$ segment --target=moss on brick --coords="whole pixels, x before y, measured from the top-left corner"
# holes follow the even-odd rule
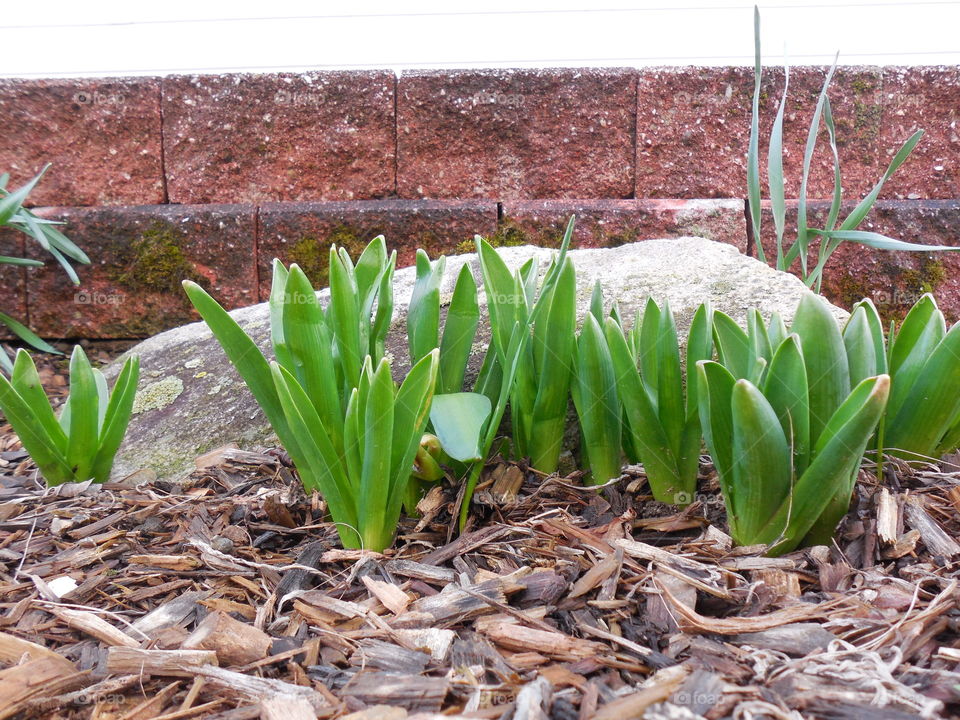
[[[162,223],[155,223],[130,243],[128,258],[121,268],[110,273],[113,279],[119,284],[133,291],[147,291],[179,293],[182,280],[187,279],[203,284],[203,279],[195,270],[182,248],[183,237]]]
[[[332,244],[346,249],[354,261],[368,244],[355,230],[346,225],[338,225],[332,229],[323,241],[311,236],[304,236],[291,245],[287,253],[289,262],[297,264],[304,272],[315,288],[327,287],[329,280],[329,250]]]

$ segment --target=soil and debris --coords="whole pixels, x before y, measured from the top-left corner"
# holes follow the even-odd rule
[[[578,720],[640,718],[878,718],[951,717],[960,712],[960,565],[960,467],[947,464],[920,470],[888,462],[883,484],[865,467],[850,511],[832,547],[813,547],[770,560],[756,548],[732,548],[712,467],[704,457],[698,500],[683,510],[651,501],[640,467],[598,492],[581,486],[578,476],[546,478],[525,467],[497,459],[487,466],[467,533],[453,534],[458,501],[454,485],[438,485],[423,498],[420,517],[402,520],[395,549],[383,554],[341,549],[319,495],[306,495],[282,451],[221,448],[196,459],[196,470],[176,484],[136,476],[100,487],[83,484],[44,489],[8,426],[0,425],[0,717],[124,720],[349,718],[355,720],[449,717]]]

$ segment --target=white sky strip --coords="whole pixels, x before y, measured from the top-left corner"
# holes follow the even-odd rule
[[[326,70],[330,69],[492,67],[704,65],[752,64],[752,5],[720,0],[694,0],[671,8],[660,0],[627,2],[611,0],[591,9],[584,0],[463,2],[359,0],[346,7],[339,3],[277,0],[268,6],[248,0],[201,2],[172,1],[159,5],[106,0],[82,4],[59,0],[38,4],[19,4],[4,8],[0,44],[4,49],[0,77],[155,75],[197,72]],[[761,6],[764,48],[786,48],[793,63],[827,64],[839,48],[842,64],[934,65],[960,63],[960,0],[826,2],[778,0]],[[782,59],[769,53],[765,61],[777,65]]]

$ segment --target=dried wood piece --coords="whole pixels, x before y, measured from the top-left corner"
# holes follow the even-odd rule
[[[776,568],[767,568],[753,571],[752,576],[755,581],[761,582],[773,589],[778,596],[783,596],[793,598],[799,598],[801,594],[801,589],[799,580],[799,575],[795,572],[789,572]]]
[[[0,720],[14,716],[23,710],[32,699],[42,695],[54,694],[81,686],[87,677],[87,672],[78,672],[75,666],[64,658],[57,655],[58,659],[45,655],[0,671]]]
[[[723,635],[732,635],[747,632],[756,632],[825,616],[843,602],[843,599],[824,602],[816,605],[800,604],[760,616],[737,618],[714,618],[701,615],[688,607],[674,596],[667,587],[660,585],[661,592],[676,614],[683,620],[680,624],[684,630],[715,633]]]
[[[794,623],[758,632],[743,633],[732,636],[729,641],[738,645],[748,645],[756,648],[774,650],[794,656],[803,656],[816,651],[825,650],[837,637],[817,623]]]
[[[643,717],[645,710],[654,704],[665,701],[682,684],[690,670],[683,665],[679,665],[660,670],[644,684],[644,687],[636,692],[620,697],[601,706],[593,716],[593,720],[624,720]]]
[[[309,591],[298,597],[294,604],[295,609],[307,618],[312,616],[322,618],[324,622],[331,622],[358,617],[363,617],[367,615],[367,610],[359,604],[333,598],[319,591]]]
[[[376,705],[360,711],[341,716],[340,720],[405,720],[408,716],[406,709],[400,707],[384,705]]]
[[[721,530],[714,525],[710,524],[704,531],[702,537],[702,541],[714,546],[723,553],[729,552],[733,546],[733,541],[731,536]]]
[[[192,584],[191,579],[179,579],[153,586],[146,586],[123,596],[125,601],[131,603],[139,603],[147,599],[168,593],[182,588]]]
[[[318,569],[320,565],[320,560],[323,554],[329,547],[325,542],[315,541],[306,545],[297,556],[295,565],[304,566],[291,568],[284,572],[275,590],[276,596],[282,600],[289,594],[307,589],[313,582],[315,575],[309,572],[306,568]]]
[[[452,582],[456,579],[456,574],[453,570],[403,559],[389,560],[384,567],[390,574],[417,579],[431,584],[446,584]]]
[[[518,584],[522,586],[523,590],[515,600],[516,604],[524,607],[532,604],[539,605],[553,605],[563,596],[569,585],[567,579],[553,571],[544,571],[540,572],[534,572],[518,581]]]
[[[396,615],[400,615],[405,611],[411,600],[411,598],[401,589],[397,585],[372,578],[368,576],[363,576],[361,580],[371,594],[375,596],[385,607]]]
[[[131,624],[132,630],[151,636],[161,630],[181,623],[195,611],[200,601],[207,598],[211,592],[196,591],[185,593],[174,599],[159,606]]]
[[[140,555],[132,555],[127,558],[128,564],[142,565],[174,571],[189,571],[199,569],[202,565],[201,561],[195,557],[183,555],[162,555],[156,554],[152,555],[142,554]]]
[[[210,711],[224,704],[225,700],[217,699],[212,701],[195,706],[181,709],[165,714],[150,717],[149,720],[181,720],[198,715],[202,715],[208,720],[212,720],[217,716],[206,714]]]
[[[488,581],[465,589],[452,584],[445,587],[441,593],[421,598],[412,603],[406,613],[390,623],[395,627],[417,627],[428,625],[442,624],[449,621],[461,622],[482,615],[496,612],[496,608],[483,599],[488,598],[503,604],[506,600],[506,595],[501,584],[495,581]]]
[[[657,583],[669,589],[676,601],[695,611],[697,597],[696,588],[689,583],[675,576],[657,569],[653,575]],[[662,629],[666,632],[674,632],[678,627],[671,606],[664,597],[650,596],[647,601],[647,617],[654,626]]]
[[[75,540],[83,539],[91,536],[111,526],[125,517],[126,513],[122,510],[113,513],[93,523],[68,532],[69,537]]]
[[[515,504],[520,490],[524,481],[524,472],[514,464],[503,463],[495,468],[490,475],[493,484],[487,491],[476,493],[475,502],[496,506],[509,506]]]
[[[215,652],[220,664],[224,666],[240,666],[255,662],[268,656],[273,641],[271,637],[256,627],[239,621],[220,611],[209,614],[180,646],[186,650],[207,650]]]
[[[349,660],[352,666],[363,668],[368,667],[383,671],[414,675],[422,673],[432,658],[428,653],[404,648],[394,644],[374,639],[368,639],[361,642]]]
[[[262,720],[316,720],[317,716],[315,710],[307,700],[301,697],[277,695],[272,697],[263,699],[260,706]]]
[[[896,542],[899,535],[899,509],[896,501],[886,488],[881,488],[877,497],[876,518],[876,528],[879,539],[885,545],[892,545]]]
[[[599,623],[594,620],[592,624],[580,622],[580,629],[586,634],[606,640],[632,652],[642,659],[644,664],[657,669],[674,665],[676,661],[659,652],[643,646],[626,638],[615,635],[598,627]]]
[[[238,446],[234,443],[230,443],[209,451],[195,458],[194,462],[196,470],[202,470],[224,464],[227,460],[227,451],[233,451],[238,450]]]
[[[11,665],[15,665],[25,658],[32,660],[46,659],[53,664],[59,663],[73,671],[77,670],[74,664],[61,655],[36,643],[22,639],[10,634],[0,632],[0,663]]]
[[[54,606],[43,608],[62,619],[66,624],[99,640],[108,646],[119,646],[135,648],[139,648],[141,643],[129,635],[92,612]]]
[[[146,720],[155,718],[166,705],[172,696],[179,690],[180,682],[176,681],[167,685],[154,695],[145,699],[126,712],[121,715],[117,720]]]
[[[251,702],[258,703],[264,699],[279,696],[300,698],[306,700],[317,712],[328,704],[323,696],[312,689],[279,680],[262,678],[233,671],[213,665],[205,665],[196,669],[195,674],[204,677],[208,685],[233,692]]]
[[[910,495],[904,498],[904,514],[906,522],[920,533],[924,543],[932,554],[947,557],[952,557],[960,553],[960,545],[944,531],[942,527],[926,512],[922,498],[916,495]]]
[[[463,534],[453,541],[421,558],[421,563],[429,565],[439,565],[457,556],[471,552],[484,545],[516,531],[514,527],[491,525],[475,531]]]
[[[123,647],[111,647],[107,652],[106,668],[109,673],[139,673],[166,676],[194,677],[200,668],[209,665],[217,665],[218,661],[216,653],[208,650],[151,650]]]
[[[492,623],[484,628],[484,634],[499,646],[518,652],[532,651],[562,660],[573,661],[598,656],[607,653],[607,648],[600,643],[571,637],[562,633],[531,628],[509,622]]]
[[[343,695],[354,697],[369,705],[384,704],[403,707],[410,711],[438,712],[449,689],[449,680],[444,677],[425,677],[413,675],[405,675],[382,672],[360,672],[343,689]]]
[[[670,698],[670,702],[678,706],[684,707],[698,716],[704,716],[715,706],[723,695],[725,681],[719,674],[699,669],[692,672]],[[667,718],[669,714],[660,717]],[[646,717],[650,717],[649,712]]]
[[[392,631],[393,635],[408,647],[429,653],[434,662],[440,664],[445,662],[456,634],[453,630],[433,628],[424,628],[420,629],[396,629]]]
[[[516,696],[513,720],[548,720],[547,710],[550,704],[552,693],[551,683],[543,676],[523,685]]]
[[[915,529],[904,533],[901,537],[897,538],[895,543],[890,547],[881,552],[881,556],[885,559],[898,559],[915,552],[917,546],[921,539],[921,533]]]
[[[663,549],[644,543],[621,538],[614,541],[615,545],[623,549],[624,553],[632,557],[695,572],[704,576],[708,576],[715,572],[714,568],[693,559],[671,553]]]
[[[616,571],[620,563],[616,555],[614,554],[607,556],[602,560],[594,565],[575,582],[568,596],[571,599],[587,594],[602,583]]]

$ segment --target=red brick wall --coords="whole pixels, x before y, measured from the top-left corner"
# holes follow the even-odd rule
[[[597,69],[413,71],[398,77],[384,71],[67,80],[0,80],[0,171],[9,170],[15,187],[50,161],[54,165],[30,199],[47,217],[67,220],[66,232],[92,257],[93,265],[80,270],[82,286],[74,289],[55,265],[28,271],[0,268],[0,308],[14,311],[47,337],[140,337],[194,318],[176,283],[184,275],[203,281],[230,307],[265,298],[272,257],[299,262],[322,284],[330,241],[355,247],[382,232],[407,264],[418,245],[435,255],[469,247],[475,232],[509,243],[556,243],[568,214],[578,214],[577,246],[611,245],[658,236],[697,234],[745,247],[744,179],[753,73],[748,68]],[[886,185],[869,227],[914,242],[960,245],[960,69],[948,68],[846,67],[838,70],[831,92],[847,198],[854,200],[869,191],[899,145],[919,126],[927,133],[911,159]],[[919,292],[933,287],[954,320],[960,316],[960,257],[876,252],[854,247],[843,249],[828,267],[827,293],[843,303],[868,292],[888,315],[899,315]],[[808,124],[825,69],[799,67],[792,72],[785,126],[787,193],[796,197]],[[810,196],[825,197],[831,192],[832,168],[824,139],[812,170]],[[762,132],[766,138],[782,89],[783,73],[765,72]],[[0,253],[14,249],[18,239],[0,234]]]

